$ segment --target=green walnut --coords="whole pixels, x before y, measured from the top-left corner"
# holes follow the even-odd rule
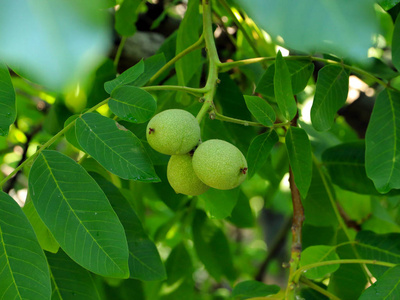
[[[193,169],[202,182],[209,186],[217,189],[226,190],[234,188],[240,185],[246,178],[248,169],[246,159],[239,149],[230,143],[222,140],[214,139],[203,143],[195,150],[192,161],[193,165]]]
[[[178,109],[169,109],[158,114],[153,117],[148,124],[146,135],[148,142],[152,148],[161,153],[169,155],[179,155],[188,153],[199,143],[200,137],[200,128],[197,120],[192,114],[184,110]]]
[[[199,195],[207,191],[210,188],[200,180],[195,173],[193,169],[192,162],[192,156],[189,154],[182,155],[172,155],[168,163],[167,170],[167,177],[170,184],[177,194],[178,193],[194,196]]]

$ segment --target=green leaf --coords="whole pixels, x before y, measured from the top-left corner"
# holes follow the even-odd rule
[[[256,119],[258,122],[266,126],[273,126],[274,123],[276,119],[275,111],[273,109],[266,101],[259,97],[255,96],[249,96],[245,95],[245,101],[248,108],[252,114]]]
[[[73,261],[61,250],[56,253],[57,254],[46,253],[48,263],[50,267],[52,283],[52,299],[72,299],[77,297],[77,295],[83,299],[93,300],[101,298],[94,282],[91,274]]]
[[[139,138],[151,160],[154,165],[166,165],[171,157],[168,155],[163,154],[153,149],[149,144],[147,140],[146,133],[147,126],[148,122],[139,124],[136,124],[124,121],[120,121],[119,124],[120,124],[130,131]]]
[[[192,227],[194,247],[198,257],[212,277],[219,281],[223,275],[230,280],[236,280],[236,272],[233,265],[232,257],[227,239],[223,231],[210,220],[209,220],[204,212],[197,210],[194,218]]]
[[[319,246],[312,246],[307,248],[303,251],[301,255],[300,266],[302,267],[319,262],[329,261],[334,260],[340,260],[339,256],[335,253],[336,247],[317,245]],[[327,274],[335,272],[340,267],[339,263],[334,265],[327,265],[309,269],[304,275],[305,276],[310,279],[317,279],[325,277]]]
[[[311,119],[313,127],[317,130],[322,131],[330,129],[334,122],[334,118],[339,108],[343,106],[346,101],[348,92],[349,78],[348,72],[343,67],[336,65],[327,65],[319,71],[316,86],[316,90],[311,112]]]
[[[34,206],[32,200],[26,202],[23,208],[23,211],[31,224],[34,230],[41,248],[49,252],[56,253],[59,249],[59,245],[49,230],[40,218]]]
[[[105,91],[104,86],[105,82],[113,80],[116,76],[116,71],[112,60],[108,58],[104,62],[101,66],[99,66],[92,78],[93,81],[87,95],[87,102],[86,107],[92,107],[96,105],[101,101],[110,95]]]
[[[371,231],[361,231],[357,233],[356,239],[359,243],[356,244],[357,250],[361,258],[366,259],[376,260],[388,262],[396,264],[400,264],[400,233],[378,234]],[[381,276],[384,272],[388,270],[388,267],[373,265],[367,265],[372,274],[377,278]]]
[[[239,194],[240,189],[238,188],[233,189],[229,190],[220,190],[211,188],[203,194],[199,195],[199,199],[203,200],[205,205],[205,209],[209,215],[213,218],[219,219],[223,219],[231,215],[231,213],[235,206],[237,202]]]
[[[360,61],[367,57],[368,50],[372,45],[371,35],[379,33],[379,23],[374,10],[374,1],[355,1],[339,0],[332,2],[305,0],[301,2],[294,0],[284,0],[280,1],[270,0],[237,0],[239,4],[256,24],[270,34],[274,40],[279,38],[280,44],[287,48],[311,54],[317,52],[330,53]]]
[[[16,118],[15,95],[14,89],[8,69],[6,65],[0,62],[0,136],[4,136],[8,135],[10,125],[13,124]]]
[[[287,120],[292,120],[295,116],[297,112],[297,106],[293,94],[290,73],[287,66],[285,61],[282,56],[281,52],[279,51],[276,57],[275,67],[274,82],[274,91],[276,100],[279,108],[281,112]]]
[[[293,60],[285,60],[287,66],[291,77],[291,82],[293,94],[297,94],[304,90],[314,69],[314,65],[311,61]],[[275,98],[274,87],[275,64],[270,65],[261,78],[258,83],[255,91],[269,97]]]
[[[0,30],[1,43],[0,56],[4,62],[20,75],[30,80],[55,90],[61,91],[74,83],[84,80],[104,59],[109,51],[110,42],[109,13],[107,9],[101,9],[103,1],[83,1],[78,0],[64,1],[52,1],[40,0],[33,3],[27,0],[5,2],[0,12],[1,25]]]
[[[176,45],[176,54],[178,54],[188,47],[195,43],[199,38],[199,30],[202,25],[199,10],[199,0],[189,0],[187,8],[184,17],[180,24],[178,31]],[[179,85],[188,85],[189,81],[196,75],[196,81],[199,81],[201,73],[199,70],[201,63],[201,50],[195,50],[185,56],[176,62],[175,67]]]
[[[76,124],[73,124],[65,133],[65,137],[68,142],[76,148],[82,151],[84,151],[80,145],[77,139],[76,132]],[[78,115],[73,115],[67,119],[64,124],[64,128],[72,122],[76,122],[74,121],[80,116]]]
[[[305,222],[308,224],[316,226],[337,226],[338,224],[335,213],[329,200],[330,196],[334,197],[334,190],[332,185],[327,180],[327,176],[325,175],[325,180],[322,179],[323,171],[318,165],[313,164],[312,171],[312,179],[309,191],[307,197],[302,201],[304,206]]]
[[[151,78],[154,75],[166,64],[166,59],[164,53],[160,53],[152,56],[144,60],[144,72],[135,80],[130,84],[139,87],[144,86]]]
[[[346,190],[352,191],[360,194],[375,195],[379,195],[379,193],[376,189],[371,179],[367,177],[365,169],[365,145],[364,141],[356,141],[358,142],[345,143],[329,148],[322,153],[322,161],[329,173],[333,183]]]
[[[263,167],[266,162],[274,145],[280,140],[275,130],[270,130],[255,137],[250,144],[249,149],[247,155],[247,160],[249,168],[249,171],[248,175],[250,179],[259,169]]]
[[[379,94],[376,100],[374,108],[370,119],[365,138],[366,142],[366,152],[365,156],[366,172],[368,177],[373,180],[376,188],[380,193],[385,193],[394,188],[400,188],[400,108],[400,94],[389,90],[385,90]]]
[[[239,300],[246,299],[256,297],[265,297],[269,295],[277,294],[280,290],[279,286],[275,285],[267,285],[261,282],[253,280],[249,280],[247,281],[243,281],[235,285],[232,291],[232,296],[236,299],[241,299]]]
[[[143,73],[145,69],[145,65],[142,59],[141,61],[136,64],[125,71],[113,80],[105,82],[104,87],[105,91],[109,94],[111,94],[113,90],[120,86],[127,85],[133,82],[139,78]]]
[[[85,268],[93,272],[104,276],[125,278],[129,276],[128,267],[128,248],[123,227],[108,201],[104,193],[97,184],[80,165],[70,158],[56,151],[45,150],[38,155],[30,171],[29,178],[29,192],[38,214],[62,248],[72,259]]]
[[[132,133],[125,129],[119,129],[117,122],[101,115],[93,113],[86,113],[76,120],[76,132],[78,140],[82,148],[95,159],[105,168],[112,173],[117,175],[122,178],[148,182],[158,182],[159,180],[155,172],[150,160],[139,139]]]
[[[96,181],[105,193],[118,217],[124,227],[129,249],[129,262],[130,278],[136,278],[145,281],[151,281],[166,279],[166,272],[155,244],[150,240],[144,230],[140,220],[133,209],[125,198],[118,189],[111,183],[96,173],[92,173],[91,175]]]
[[[50,277],[46,260],[43,252],[36,238],[35,232],[19,206],[14,199],[4,192],[0,191],[0,288],[0,299],[50,299],[51,293]]]
[[[231,213],[231,216],[227,218],[227,220],[234,224],[236,227],[243,228],[250,228],[255,226],[255,217],[250,206],[249,200],[246,196],[241,190],[236,204],[234,208]]]
[[[131,300],[134,294],[134,300],[146,300],[150,299],[146,296],[143,285],[145,285],[141,281],[133,279],[127,279],[123,280],[121,284],[114,286],[109,285],[104,282],[103,285],[105,292],[105,296],[101,299],[124,300]]]
[[[288,153],[290,165],[292,169],[296,185],[299,190],[300,194],[303,198],[306,198],[311,183],[312,175],[312,158],[311,145],[307,134],[303,129],[295,127],[290,127],[286,135],[286,145]]]
[[[143,0],[124,0],[117,11],[115,13],[115,28],[118,33],[122,36],[126,37],[131,36],[136,32],[136,28],[135,24],[138,18],[139,14],[138,9]]]
[[[156,299],[166,300],[187,299],[189,300],[194,298],[194,281],[192,276],[193,270],[193,266],[190,255],[184,244],[185,243],[180,243],[172,250],[166,262],[167,280],[165,281],[163,289],[161,289],[161,295]]]
[[[396,299],[400,299],[400,265],[391,268],[387,271],[372,285],[363,292],[359,299],[360,300],[379,300]]]
[[[330,277],[328,288],[328,291],[332,293],[338,297],[343,300],[352,300],[357,299],[365,288],[367,283],[367,281],[362,265],[356,264],[341,264],[338,270],[333,273]],[[336,251],[341,259],[355,259],[357,258],[354,252],[354,245],[343,245],[345,246],[337,247]],[[348,238],[341,229],[336,233],[336,243],[339,244],[344,242],[348,242]]]
[[[135,123],[142,123],[148,121],[154,114],[156,110],[157,106],[156,102],[152,95],[145,91],[139,88],[132,86],[123,86],[113,90],[111,94],[111,98],[108,103],[109,107],[113,113],[123,120]]]
[[[382,7],[384,10],[388,10],[397,5],[400,1],[398,0],[379,0],[378,2]]]
[[[397,70],[400,70],[400,36],[399,38],[400,32],[400,18],[398,17],[397,16],[396,21],[394,27],[392,41],[392,61]]]

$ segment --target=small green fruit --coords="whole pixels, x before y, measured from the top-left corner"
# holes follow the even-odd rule
[[[234,188],[240,185],[245,179],[247,175],[247,163],[245,158],[239,149],[226,141],[214,139],[215,140],[209,140],[203,143],[195,150],[192,161],[194,170],[201,181],[210,186],[217,189],[225,190]]]
[[[167,168],[167,177],[170,184],[177,194],[178,193],[195,196],[203,193],[208,190],[209,187],[206,185],[198,178],[193,169],[192,162],[192,157],[189,153],[184,155],[173,155],[170,159]]]
[[[189,153],[198,143],[200,139],[200,128],[197,120],[192,114],[184,110],[178,109],[169,109],[171,110],[166,110],[154,116],[148,124],[146,135],[148,142],[152,148],[161,153],[169,155],[177,155]]]

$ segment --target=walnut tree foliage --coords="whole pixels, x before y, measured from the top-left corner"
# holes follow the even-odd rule
[[[39,1],[16,0],[3,3],[0,13],[0,277],[0,299],[155,299],[400,299],[400,86],[400,0],[313,1],[274,0],[107,0],[83,1],[73,0]],[[147,124],[155,115],[169,109],[188,111],[200,125],[201,141],[219,139],[234,145],[246,164],[234,177],[247,178],[238,186],[228,181],[223,190],[205,187],[195,197],[176,193],[167,181],[167,166],[170,156],[154,151],[146,137],[152,134]],[[132,61],[128,50],[135,37],[163,33],[158,51]],[[212,153],[206,152],[197,168],[207,167],[200,182],[221,177],[220,169],[231,164],[226,157],[213,161]],[[185,156],[186,172],[192,172],[191,157],[196,155],[196,146]],[[154,41],[149,37],[147,44],[136,43],[133,47],[149,49]],[[182,130],[176,126],[173,133],[177,141]]]

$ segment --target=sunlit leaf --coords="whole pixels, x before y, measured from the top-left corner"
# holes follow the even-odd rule
[[[273,109],[266,101],[259,97],[253,96],[245,96],[246,105],[252,114],[256,119],[258,122],[266,126],[273,126],[274,123],[276,119],[276,117],[275,113]]]
[[[19,206],[14,199],[4,192],[0,191],[0,288],[0,299],[50,299],[51,292],[50,277],[46,260],[43,252],[36,238],[35,232]]]
[[[109,171],[125,179],[130,179],[149,182],[158,182],[159,180],[153,168],[152,164],[139,139],[131,132],[125,129],[118,128],[117,123],[113,120],[95,113],[86,113],[76,120],[76,132],[78,140],[82,148],[95,159],[104,167]]]
[[[8,133],[10,124],[13,124],[16,118],[15,93],[14,89],[8,69],[6,65],[0,62],[0,136],[6,136]]]
[[[38,155],[30,171],[29,178],[29,192],[35,207],[40,217],[51,232],[64,251],[76,262],[92,272],[105,276],[125,278],[129,276],[128,265],[128,248],[123,227],[108,201],[104,193],[97,184],[82,167],[70,158],[59,152],[49,150],[45,150]]]
[[[365,139],[366,143],[366,153],[365,157],[366,171],[368,177],[373,180],[376,188],[380,193],[385,193],[394,188],[399,189],[400,187],[400,97],[400,93],[392,91],[386,90],[378,94],[367,130]]]
[[[247,281],[243,281],[235,285],[232,291],[232,296],[233,298],[242,300],[243,299],[247,299],[255,297],[264,297],[278,293],[280,289],[279,286],[275,285],[267,285],[261,282],[253,280],[249,280]]]
[[[325,246],[319,245],[317,246],[312,246],[307,248],[303,251],[301,255],[300,266],[303,267],[312,264],[325,261],[338,260],[339,256],[335,252],[336,248],[331,246]],[[335,272],[339,268],[340,264],[332,264],[334,265],[319,266],[321,267],[311,268],[304,274],[307,278],[312,279],[317,279],[322,278],[328,274]]]
[[[132,86],[123,86],[113,90],[111,94],[111,98],[108,103],[110,108],[113,113],[123,120],[135,123],[142,123],[148,121],[154,114],[156,110],[157,106],[155,99],[147,92],[139,88]]]
[[[282,56],[280,50],[277,55],[275,65],[274,84],[274,88],[275,98],[277,102],[279,108],[281,112],[287,120],[292,120],[295,116],[297,112],[297,108],[292,89],[291,78],[288,68],[285,61]]]
[[[347,98],[349,81],[349,76],[347,71],[343,67],[335,65],[327,65],[319,71],[316,86],[316,90],[311,112],[311,118],[313,126],[316,130],[322,131],[330,129],[334,121],[334,118],[337,112],[344,104]]]

